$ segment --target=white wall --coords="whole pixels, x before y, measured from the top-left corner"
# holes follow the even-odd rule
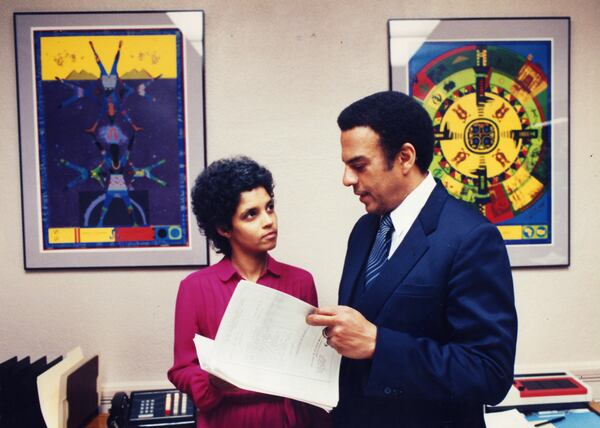
[[[342,168],[335,120],[340,110],[359,97],[388,88],[387,27],[388,18],[494,16],[572,16],[571,69],[571,267],[563,268],[517,269],[514,276],[520,323],[517,365],[568,368],[600,368],[600,286],[597,244],[600,238],[597,214],[600,210],[599,142],[598,136],[600,61],[598,53],[600,9],[594,0],[524,1],[517,8],[514,1],[426,0],[335,1],[319,0],[295,1],[224,0],[202,1],[156,1],[78,0],[31,1],[5,0],[1,2],[0,41],[0,189],[0,257],[3,271],[0,281],[0,361],[15,355],[57,356],[80,344],[87,354],[100,353],[102,384],[109,389],[118,385],[164,383],[171,359],[174,298],[180,280],[190,271],[185,269],[152,269],[25,272],[23,266],[19,156],[12,16],[13,11],[67,11],[167,9],[203,9],[206,13],[206,93],[208,161],[238,153],[248,154],[267,165],[274,172],[281,227],[280,242],[274,254],[281,260],[308,268],[315,275],[322,304],[335,302],[348,231],[363,209],[352,193],[341,185]]]

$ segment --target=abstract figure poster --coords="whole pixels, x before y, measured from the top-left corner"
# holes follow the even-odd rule
[[[558,58],[565,60],[557,49],[557,37],[536,35],[539,23],[524,26],[532,32],[526,37],[517,37],[509,30],[523,28],[524,21],[514,20],[473,20],[416,21],[433,31],[418,41],[414,32],[403,33],[414,21],[390,20],[390,46],[392,87],[407,92],[420,102],[430,115],[434,129],[434,158],[429,170],[454,197],[469,203],[498,228],[509,248],[512,265],[562,264],[569,259],[564,247],[564,225],[560,218],[567,214],[552,210],[563,206],[568,197],[552,189],[557,177],[563,177],[566,170],[564,148],[568,143],[564,130],[566,123],[564,111],[554,100],[564,98],[566,80],[553,62]],[[464,28],[476,28],[469,37],[457,35],[460,24]],[[514,248],[528,248],[528,254]],[[505,37],[498,37],[498,31],[504,32]],[[398,34],[410,34],[405,39]],[[558,117],[555,110],[563,110]],[[527,254],[536,258],[528,259]]]
[[[184,58],[196,56],[200,66],[202,51],[196,53],[183,25],[154,25],[153,18],[158,22],[173,19],[173,15],[159,13],[154,15],[129,13],[125,19],[137,21],[137,25],[103,25],[86,26],[32,27],[29,32],[32,51],[34,96],[31,114],[35,132],[39,201],[39,242],[41,254],[85,254],[102,250],[104,260],[98,263],[92,259],[83,266],[118,266],[123,250],[129,250],[136,257],[124,256],[125,265],[163,265],[164,254],[191,254],[192,244],[201,245],[189,220],[188,176],[197,173],[204,164],[202,143],[201,164],[189,160],[200,158],[188,140],[204,140],[203,126],[196,129],[202,133],[194,136],[190,133],[186,94],[202,101],[203,95],[186,92],[190,85],[186,78]],[[169,264],[193,264],[194,257],[170,258]],[[186,13],[185,19],[175,19],[178,24],[196,17],[196,25],[202,25],[202,15]],[[15,15],[16,27],[27,18],[41,19],[44,15]],[[117,14],[100,14],[100,19],[122,18]],[[47,267],[66,267],[65,263],[55,266],[53,261]],[[110,256],[110,249],[121,251]],[[202,263],[203,256],[194,258]],[[70,19],[74,15],[60,15]],[[21,139],[21,145],[30,144]]]

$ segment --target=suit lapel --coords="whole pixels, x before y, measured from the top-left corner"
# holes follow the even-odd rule
[[[356,308],[360,312],[368,319],[373,321],[380,309],[400,283],[429,247],[428,241],[419,221],[415,221],[400,245],[389,260],[382,266],[381,273],[365,293]]]
[[[353,292],[355,286],[362,286],[362,284],[358,284],[361,271],[367,259],[379,225],[379,217],[374,215],[369,215],[364,219],[364,224],[357,226],[357,230],[353,234],[350,240],[355,242],[351,242],[349,246],[340,283],[339,296],[339,304],[344,305],[349,305]]]
[[[389,297],[419,260],[429,247],[429,241],[427,237],[437,226],[441,210],[448,196],[448,194],[439,181],[419,215],[392,256],[383,266],[379,276],[359,301],[356,309],[372,322]]]

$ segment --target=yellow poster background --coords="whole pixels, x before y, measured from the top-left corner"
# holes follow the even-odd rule
[[[110,73],[120,41],[122,41],[121,53],[117,69],[120,78],[139,78],[146,72],[149,76],[154,77],[162,74],[161,78],[177,78],[176,36],[169,34],[163,35],[119,35],[85,36],[66,36],[44,37],[40,38],[41,48],[41,71],[43,80],[66,79],[70,76],[77,75],[79,79],[97,79],[101,74],[89,41],[91,41],[106,71]]]

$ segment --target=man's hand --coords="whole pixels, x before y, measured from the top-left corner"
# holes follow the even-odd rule
[[[317,308],[312,314],[307,315],[306,321],[309,325],[325,327],[323,333],[327,338],[327,343],[343,356],[354,359],[367,359],[372,358],[375,350],[377,331],[377,327],[366,319],[362,314],[354,309],[347,306],[332,306],[328,307]]]

